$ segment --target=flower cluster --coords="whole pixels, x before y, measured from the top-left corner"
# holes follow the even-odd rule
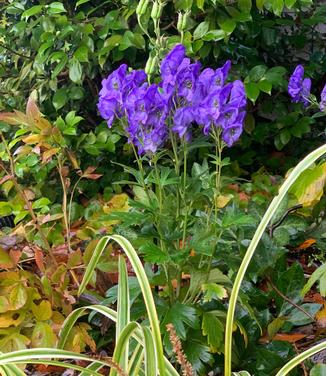
[[[290,78],[288,86],[288,92],[291,97],[293,102],[298,103],[300,102],[304,104],[304,106],[308,106],[310,102],[311,79],[307,78],[304,78],[304,68],[302,65],[298,65],[295,69],[293,73]],[[321,100],[319,104],[320,111],[324,111],[326,108],[326,84],[321,93]]]
[[[155,153],[157,149],[163,146],[171,130],[187,141],[191,139],[192,129],[196,125],[201,127],[205,135],[218,130],[227,146],[232,146],[239,138],[242,132],[245,115],[246,97],[243,83],[238,80],[226,83],[231,64],[228,60],[224,66],[215,70],[208,68],[201,71],[201,65],[197,62],[193,63],[186,57],[184,45],[179,44],[164,58],[161,64],[161,81],[157,84],[147,84],[146,75],[143,70],[128,72],[126,65],[122,65],[107,78],[103,80],[99,98],[98,108],[101,115],[111,127],[114,118],[122,119],[129,141],[137,147],[139,154],[148,153]]]
[[[309,99],[311,86],[311,80],[308,78],[304,78],[304,69],[302,65],[298,65],[295,69],[293,73],[290,78],[288,86],[288,91],[294,103],[302,102],[306,107],[309,103]]]

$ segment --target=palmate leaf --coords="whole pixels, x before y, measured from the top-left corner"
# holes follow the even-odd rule
[[[202,332],[204,336],[207,336],[207,341],[209,345],[212,352],[217,352],[221,351],[221,346],[223,341],[224,329],[223,325],[216,315],[212,312],[204,312],[202,320]]]
[[[190,306],[185,305],[177,302],[167,309],[162,324],[162,331],[164,330],[167,324],[172,323],[175,329],[178,336],[179,337],[184,340],[186,339],[186,327],[198,328],[199,324],[198,315],[197,317],[196,309]]]

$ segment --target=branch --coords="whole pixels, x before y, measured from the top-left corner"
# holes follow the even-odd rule
[[[0,42],[0,47],[4,48],[5,49],[13,54],[17,55],[18,56],[32,61],[33,59],[32,57],[22,54],[13,50],[9,47],[1,43]]]
[[[290,304],[299,310],[307,316],[314,321],[315,321],[315,319],[311,314],[301,307],[295,303],[280,291],[274,284],[268,276],[266,279],[274,291],[281,297]]]

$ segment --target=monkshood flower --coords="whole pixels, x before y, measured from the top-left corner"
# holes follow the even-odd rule
[[[326,109],[326,83],[321,93],[321,100],[319,104],[319,107],[321,111],[325,111]]]
[[[157,149],[163,146],[168,134],[166,122],[166,118],[168,114],[168,109],[165,100],[159,91],[158,86],[154,84],[149,86],[146,84],[141,85],[143,86],[131,90],[125,101],[125,109],[127,114],[128,124],[126,131],[128,135],[129,142],[131,142],[137,147],[139,155],[146,153],[155,153]]]
[[[102,80],[102,88],[99,93],[98,109],[102,117],[106,120],[109,127],[111,126],[115,117],[122,117],[124,113],[123,107],[125,98],[134,87],[137,87],[145,81],[147,77],[144,71],[134,71],[130,73],[126,72],[128,68],[126,64],[122,64],[119,68],[110,74],[107,79]]]
[[[289,94],[291,97],[293,102],[297,103],[302,102],[306,106],[308,106],[311,87],[311,80],[308,78],[304,78],[304,69],[302,65],[298,65],[295,69],[289,80],[288,89]]]
[[[147,77],[143,70],[128,72],[128,67],[123,64],[102,81],[102,88],[99,94],[98,110],[110,128],[115,118],[122,121],[129,142],[136,146],[139,155],[146,153],[152,154],[164,145],[171,130],[186,142],[190,142],[193,128],[197,126],[201,127],[204,134],[207,135],[219,128],[219,133],[227,146],[232,146],[239,138],[242,132],[245,114],[246,98],[244,87],[241,81],[227,82],[231,64],[228,60],[223,66],[215,70],[210,68],[204,69],[201,73],[201,64],[197,62],[193,63],[185,54],[185,47],[179,43],[161,62],[161,81],[156,84],[149,85],[146,81]]]

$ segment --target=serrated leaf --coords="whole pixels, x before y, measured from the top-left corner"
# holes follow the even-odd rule
[[[143,256],[144,260],[148,262],[160,264],[169,261],[170,259],[169,255],[164,252],[161,248],[152,243],[148,242],[140,247],[139,250],[142,255],[143,253]]]
[[[189,327],[194,328],[198,328],[198,317],[195,308],[177,302],[170,307],[167,311],[165,315],[164,319],[162,323],[162,327],[165,328],[167,324],[172,323],[175,329],[178,336],[182,339],[186,339],[186,328]]]
[[[206,312],[203,314],[202,325],[202,332],[204,336],[207,336],[207,341],[209,345],[212,352],[220,352],[223,341],[224,333],[224,327],[220,320],[216,316],[213,312]]]
[[[225,288],[221,285],[214,283],[206,283],[202,285],[202,290],[204,294],[203,299],[204,302],[209,302],[214,299],[220,300],[227,297],[227,292]]]

